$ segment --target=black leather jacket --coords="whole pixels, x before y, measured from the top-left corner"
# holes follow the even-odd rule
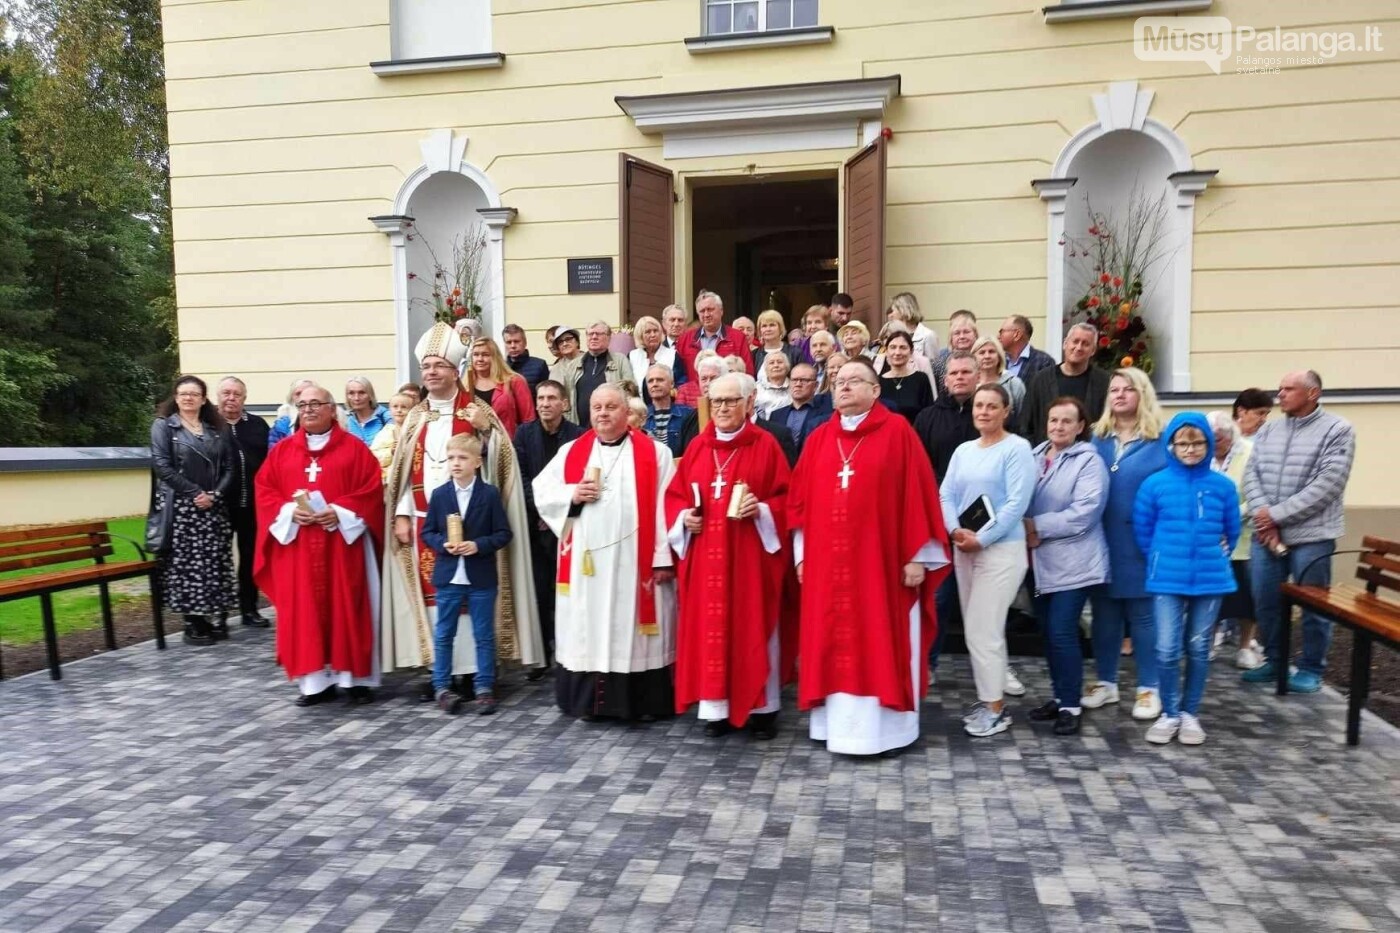
[[[176,495],[192,498],[207,490],[221,503],[226,500],[233,487],[235,476],[231,445],[232,441],[228,430],[205,425],[205,437],[201,439],[184,426],[178,413],[156,420],[152,424],[151,443],[153,469],[157,477],[172,488]]]

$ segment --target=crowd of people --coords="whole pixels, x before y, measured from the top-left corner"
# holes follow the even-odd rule
[[[701,291],[694,324],[677,304],[636,322],[627,348],[606,322],[548,330],[551,361],[530,355],[524,330],[507,325],[500,346],[472,319],[434,325],[415,347],[421,377],[381,404],[369,378],[348,379],[340,405],[328,387],[299,379],[271,424],[245,411],[246,386],[226,376],[213,397],[198,376],[181,376],[151,429],[155,479],[147,540],[163,559],[162,598],[185,619],[185,642],[204,647],[228,637],[230,616],[260,628],[259,591],[276,607],[276,657],[298,688],[298,705],[371,702],[384,672],[423,669],[422,698],[449,714],[496,712],[500,674],[518,670],[531,683],[552,675],[559,710],[586,720],[649,720],[696,710],[709,736],[744,728],[759,740],[776,734],[782,685],[795,681],[811,737],[839,753],[866,755],[901,749],[918,738],[920,700],[936,682],[945,631],[961,622],[978,699],[962,720],[968,735],[989,738],[1012,725],[1007,699],[1027,692],[1008,660],[1006,629],[1013,605],[1029,607],[1042,630],[1052,691],[1027,717],[1072,736],[1086,713],[1129,700],[1149,742],[1204,743],[1200,712],[1212,652],[1230,636],[1246,682],[1269,683],[1277,674],[1282,582],[1328,583],[1355,446],[1352,426],[1321,408],[1322,379],[1312,370],[1284,375],[1276,394],[1247,388],[1229,411],[1164,413],[1147,374],[1131,367],[1106,372],[1091,363],[1100,336],[1089,323],[1069,327],[1058,358],[1032,345],[1032,322],[1013,314],[985,337],[972,310],[953,312],[944,348],[909,292],[895,296],[875,337],[843,294],[807,310],[791,333],[775,310],[726,323],[721,296]],[[1293,691],[1319,689],[1331,624],[1306,611]],[[1127,654],[1136,677],[1130,694],[1118,686]],[[1095,657],[1087,682],[1081,645],[1086,632]]]

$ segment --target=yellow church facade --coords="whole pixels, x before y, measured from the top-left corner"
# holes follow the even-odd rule
[[[1083,292],[1084,259],[1075,252],[1097,214],[1121,215],[1133,201],[1157,208],[1161,249],[1143,298],[1158,386],[1171,407],[1219,407],[1245,386],[1273,387],[1286,370],[1313,367],[1325,377],[1329,406],[1358,425],[1360,450],[1347,504],[1376,518],[1400,505],[1391,476],[1400,446],[1400,116],[1400,8],[1384,0],[625,0],[163,0],[181,360],[188,372],[242,375],[256,404],[277,403],[292,379],[306,374],[338,389],[348,375],[366,373],[384,391],[413,375],[409,349],[432,318],[427,285],[462,243],[479,242],[481,313],[492,334],[509,322],[526,328],[537,356],[549,325],[626,324],[673,301],[690,308],[698,288],[718,291],[731,315],[778,309],[794,327],[808,304],[846,290],[864,319],[878,325],[891,295],[909,290],[940,334],[951,311],[972,308],[989,334],[1012,312],[1033,320],[1036,344],[1057,353],[1066,312]]]

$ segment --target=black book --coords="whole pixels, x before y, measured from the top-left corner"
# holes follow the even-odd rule
[[[995,520],[995,512],[991,501],[987,495],[980,496],[959,515],[959,523],[961,527],[975,533],[979,531]]]

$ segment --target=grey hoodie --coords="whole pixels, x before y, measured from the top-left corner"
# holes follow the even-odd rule
[[[1106,583],[1110,578],[1110,560],[1102,520],[1107,501],[1109,475],[1103,461],[1091,443],[1081,440],[1057,455],[1047,471],[1039,476],[1027,516],[1032,518],[1041,544],[1031,552],[1037,594],[1071,590]],[[1046,441],[1034,449],[1037,468],[1043,470],[1050,442]]]

